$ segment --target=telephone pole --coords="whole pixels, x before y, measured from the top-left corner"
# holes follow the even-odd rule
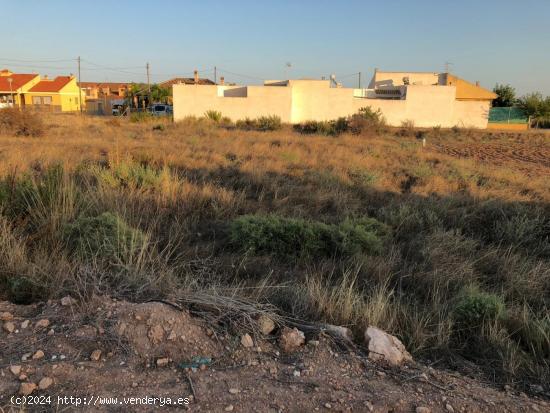
[[[149,101],[148,103],[150,106],[151,102],[151,94],[150,75],[150,66],[148,61],[146,64],[147,79],[148,89],[148,99]]]
[[[358,75],[358,87],[360,90],[361,86],[361,72],[359,72]]]
[[[79,100],[79,106],[80,112],[82,115],[82,96],[81,77],[81,60],[80,56],[77,57],[78,71],[78,80]]]
[[[214,66],[214,83],[217,84],[217,68],[218,67]]]

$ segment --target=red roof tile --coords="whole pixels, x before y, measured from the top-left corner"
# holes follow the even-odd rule
[[[159,84],[159,86],[164,87],[170,87],[174,85],[175,84],[195,84],[195,82],[194,78],[186,78],[178,77],[163,82]],[[199,85],[215,85],[215,81],[214,83],[211,79],[201,78],[197,81]]]
[[[59,76],[52,80],[42,80],[32,87],[28,92],[58,92],[74,78],[70,76]]]
[[[8,76],[0,76],[0,92],[10,92],[10,84],[7,79],[10,78],[12,79],[11,90],[15,91],[29,82],[37,76],[37,74],[12,74]]]

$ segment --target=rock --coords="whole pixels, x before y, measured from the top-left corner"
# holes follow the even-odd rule
[[[305,343],[305,337],[304,333],[296,328],[291,329],[285,326],[282,331],[279,340],[279,344],[282,350],[286,352],[292,352],[294,351]]]
[[[38,350],[33,354],[32,359],[35,360],[42,359],[44,356],[44,352],[42,350]]]
[[[19,390],[19,394],[25,396],[30,395],[37,387],[38,386],[34,383],[21,383]]]
[[[325,332],[334,337],[340,339],[344,341],[351,342],[353,341],[353,334],[351,330],[349,328],[345,327],[328,324],[327,324],[323,326]]]
[[[75,302],[75,300],[70,296],[66,296],[62,298],[61,299],[60,301],[62,306],[69,306],[74,304]]]
[[[25,329],[29,326],[30,322],[30,320],[26,320],[22,322],[21,325],[21,329]]]
[[[446,410],[451,413],[455,412],[454,411],[454,409],[451,404],[447,403],[445,406]]]
[[[229,404],[231,405],[226,406],[224,410],[224,411],[229,412],[233,411],[234,409],[233,405]]]
[[[53,379],[49,377],[45,377],[41,379],[38,384],[38,388],[41,390],[44,390],[50,387],[53,383]]]
[[[23,381],[27,380],[28,376],[25,374],[23,373],[19,375],[18,379],[19,381]]]
[[[10,372],[14,375],[17,376],[21,373],[21,366],[19,365],[13,365],[9,367]]]
[[[99,361],[101,357],[102,351],[98,349],[97,349],[93,351],[92,352],[90,356],[90,360],[95,361]]]
[[[401,341],[395,337],[375,327],[369,326],[365,333],[365,343],[369,351],[368,357],[372,360],[376,361],[381,360],[385,360],[390,364],[396,366],[400,365],[404,362],[413,360],[411,356],[407,351]]]
[[[30,358],[32,355],[32,353],[25,353],[24,355],[23,353],[21,360],[23,361],[27,361],[29,357]]]
[[[54,335],[55,332],[53,328],[49,330],[47,334],[47,335],[52,336],[50,335]]]
[[[262,314],[258,319],[257,324],[258,322],[258,327],[263,335],[268,335],[273,332],[275,328],[275,324],[273,320],[269,317],[265,315]]]
[[[332,407],[332,405],[331,404],[327,402],[327,403],[324,404],[324,407],[327,409],[331,409]]]
[[[13,319],[13,315],[9,312],[0,312],[0,321],[9,321]]]
[[[421,406],[417,406],[415,412],[418,413],[431,413],[431,409],[427,407]]]
[[[156,360],[156,365],[159,367],[163,367],[169,364],[169,358],[163,357],[165,358],[160,358]]]
[[[229,393],[234,395],[239,393],[240,391],[239,389],[235,388],[230,388],[229,391]]]
[[[35,326],[40,328],[44,328],[48,327],[50,323],[48,319],[42,319],[38,321],[37,321],[35,325]]]
[[[155,344],[159,343],[163,341],[164,334],[164,330],[161,326],[157,324],[150,328],[147,335],[151,343]]]
[[[254,343],[252,337],[247,333],[241,337],[241,345],[246,348],[250,348],[254,346]]]
[[[13,332],[15,329],[15,325],[14,323],[10,321],[5,321],[3,325],[3,329],[8,333],[13,333]]]

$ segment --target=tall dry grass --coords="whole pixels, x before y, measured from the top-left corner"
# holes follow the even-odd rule
[[[181,297],[206,292],[276,306],[280,314],[350,326],[359,338],[370,323],[397,334],[417,356],[455,363],[457,354],[496,374],[492,379],[541,381],[550,379],[550,257],[549,166],[536,156],[550,151],[549,141],[535,134],[508,135],[482,131],[438,130],[422,132],[429,142],[425,148],[416,137],[390,130],[340,136],[300,135],[287,126],[272,132],[240,130],[206,119],[188,119],[176,124],[160,119],[137,122],[80,116],[45,116],[42,138],[0,135],[0,283],[5,298],[20,302],[29,302],[70,293],[86,298],[96,294],[109,294],[137,300],[155,297]],[[230,224],[242,216],[278,216],[295,220],[273,220],[287,240],[300,235],[323,253],[319,256],[280,257],[281,245],[263,245],[260,254],[240,247]],[[368,218],[390,230],[383,239],[367,226],[359,231],[346,224]],[[383,249],[364,249],[360,237],[372,237]],[[458,144],[471,149],[471,157],[460,157],[450,150]],[[344,243],[352,256],[330,247]],[[479,149],[487,161],[480,162],[474,152]],[[498,151],[485,153],[485,141]],[[73,245],[80,245],[86,253],[76,253]]]

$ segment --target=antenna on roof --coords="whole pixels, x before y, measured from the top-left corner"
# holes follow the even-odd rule
[[[289,80],[289,74],[290,70],[292,67],[292,63],[290,62],[286,62],[285,65],[285,76],[286,80]]]
[[[449,61],[445,62],[444,69],[445,67],[445,73],[449,73],[451,72],[451,68],[453,64],[452,62],[447,62]]]

